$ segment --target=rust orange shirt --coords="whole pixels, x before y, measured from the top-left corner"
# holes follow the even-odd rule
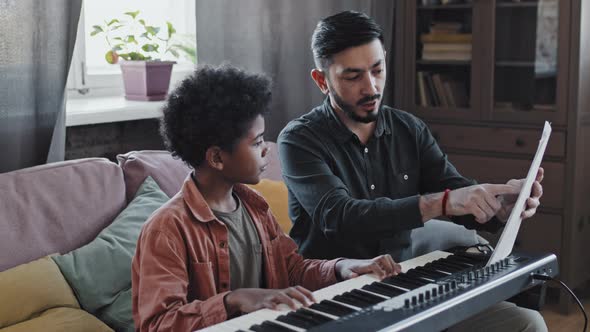
[[[185,181],[181,191],[152,215],[141,231],[132,265],[132,295],[133,315],[137,331],[191,331],[222,322],[228,318],[223,299],[230,290],[230,283],[228,233],[225,225],[215,217],[190,176]],[[283,233],[263,198],[245,185],[234,185],[234,191],[241,200],[252,218],[263,247],[263,270],[265,287],[279,289],[297,285],[313,290],[325,287],[336,282],[335,261],[303,259],[297,252],[297,247],[293,240]]]

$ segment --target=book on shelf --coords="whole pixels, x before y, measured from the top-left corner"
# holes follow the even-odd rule
[[[423,51],[432,52],[471,52],[472,48],[472,44],[466,43],[423,43]]]
[[[471,61],[471,52],[422,52],[422,60],[435,61]]]
[[[421,34],[420,39],[422,43],[471,43],[472,39],[472,33],[428,33],[426,34]]]
[[[467,107],[469,104],[469,98],[467,94],[467,89],[464,82],[456,80],[449,80],[443,83],[444,89],[447,94],[448,98],[452,99],[452,103],[454,104],[454,107]]]
[[[429,106],[430,104],[426,91],[426,89],[424,77],[424,72],[422,71],[418,71],[417,74],[417,81],[418,95],[419,105],[425,107]]]
[[[429,29],[430,33],[435,34],[456,34],[460,32],[463,26],[463,24],[459,22],[432,22]]]
[[[436,94],[437,95],[439,100],[440,106],[444,107],[448,107],[450,106],[447,100],[447,97],[443,86],[443,82],[441,78],[441,75],[437,73],[433,74],[432,75],[432,79]]]

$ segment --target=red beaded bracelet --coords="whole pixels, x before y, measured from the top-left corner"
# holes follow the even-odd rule
[[[448,200],[449,194],[451,190],[449,189],[445,189],[444,194],[442,200],[442,214],[443,216],[447,216],[446,209],[446,205]]]

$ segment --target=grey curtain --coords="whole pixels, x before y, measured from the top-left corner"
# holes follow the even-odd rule
[[[55,0],[49,1],[27,0],[0,0],[0,151],[2,155],[0,162],[0,173],[64,159],[65,149],[65,87],[75,41],[82,0]]]
[[[344,10],[354,10],[364,12],[375,19],[385,31],[386,50],[392,50],[395,1],[387,0],[221,0],[196,0],[196,15],[198,54],[198,63],[218,64],[226,61],[252,71],[264,72],[270,75],[274,81],[273,101],[272,110],[266,121],[266,139],[274,141],[288,121],[307,112],[322,101],[323,97],[309,75],[314,66],[310,45],[312,32],[320,19]],[[393,67],[392,56],[394,52],[388,52],[388,64],[390,73]],[[392,91],[391,76],[389,74],[387,91]]]

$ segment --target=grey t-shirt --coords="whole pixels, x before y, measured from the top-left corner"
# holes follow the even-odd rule
[[[262,284],[262,246],[257,231],[249,214],[240,200],[236,195],[233,195],[237,203],[237,209],[231,212],[222,212],[213,210],[213,212],[218,219],[225,224],[228,230],[228,238],[230,255],[230,285],[232,290],[240,288],[260,288]]]

